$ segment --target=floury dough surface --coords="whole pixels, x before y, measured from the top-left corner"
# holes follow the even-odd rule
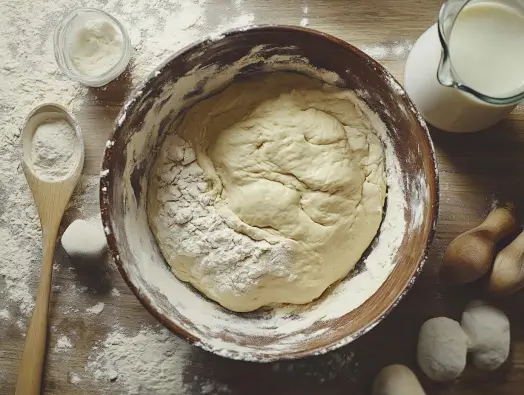
[[[362,111],[354,93],[329,86],[307,77],[289,73],[280,73],[261,76],[234,83],[221,92],[193,106],[176,128],[177,135],[168,137],[158,157],[149,195],[150,222],[161,251],[179,279],[190,283],[209,297],[231,310],[244,312],[275,303],[307,303],[320,296],[327,287],[344,277],[352,270],[377,233],[381,222],[386,190],[383,149],[371,123]]]

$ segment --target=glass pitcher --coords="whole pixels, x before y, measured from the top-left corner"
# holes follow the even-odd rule
[[[481,130],[493,125],[510,113],[524,96],[524,52],[519,49],[524,43],[524,2],[517,0],[449,0],[441,7],[438,22],[421,35],[413,47],[407,59],[404,77],[405,89],[428,123],[443,130],[453,132],[471,132]],[[483,48],[484,50],[472,51],[472,49]]]

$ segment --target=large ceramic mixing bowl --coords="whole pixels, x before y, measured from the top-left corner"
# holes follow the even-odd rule
[[[110,250],[123,278],[144,306],[171,331],[190,342],[214,353],[236,359],[263,361],[290,359],[324,353],[351,342],[377,325],[403,297],[421,270],[434,232],[438,207],[438,182],[434,152],[426,126],[402,88],[388,72],[372,59],[348,43],[317,31],[299,27],[266,26],[235,30],[200,41],[173,55],[134,91],[121,110],[104,154],[101,182],[101,211]],[[387,154],[389,191],[385,211],[385,217],[378,234],[356,271],[326,291],[318,300],[304,306],[284,306],[241,314],[228,311],[176,278],[168,268],[148,224],[147,207],[148,184],[156,152],[168,133],[175,129],[186,108],[241,76],[275,70],[301,72],[356,92],[363,102],[381,119],[386,129],[383,139]],[[379,264],[393,269],[371,272],[366,263],[375,252]],[[370,281],[382,274],[385,280],[373,288]],[[392,197],[393,185],[401,192],[402,200]],[[388,220],[388,216],[400,218],[400,226]]]

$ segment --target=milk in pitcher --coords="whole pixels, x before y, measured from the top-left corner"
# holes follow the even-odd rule
[[[510,113],[520,100],[524,89],[524,16],[524,7],[521,12],[502,1],[467,1],[465,6],[458,11],[454,21],[446,31],[446,25],[441,25],[442,39],[439,39],[439,24],[435,24],[422,35],[415,44],[407,59],[404,78],[404,83],[406,90],[428,123],[445,131],[458,132],[468,132],[477,131],[491,126]],[[449,75],[445,75],[443,62],[449,62]],[[446,18],[444,5],[439,19]]]

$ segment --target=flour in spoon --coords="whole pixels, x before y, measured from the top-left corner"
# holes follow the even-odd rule
[[[31,151],[31,160],[34,171],[39,178],[48,181],[58,181],[64,179],[74,168],[77,162],[78,150],[79,143],[74,130],[70,123],[62,119],[48,119],[37,127],[33,136]]]

